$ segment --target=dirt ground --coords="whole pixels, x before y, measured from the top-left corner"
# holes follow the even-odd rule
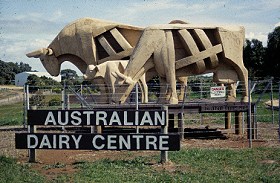
[[[36,150],[36,159],[37,163],[32,163],[31,168],[36,170],[51,180],[61,174],[72,174],[78,170],[74,168],[76,163],[87,161],[91,162],[102,159],[130,159],[139,156],[147,156],[160,154],[160,152],[150,151],[102,151],[80,150]],[[209,127],[215,130],[221,134],[223,138],[220,136],[208,138],[203,138],[203,135],[198,138],[189,137],[181,142],[181,149],[196,148],[232,148],[236,149],[249,148],[249,142],[246,135],[234,135],[234,129],[224,130],[222,125],[217,125]],[[16,158],[20,164],[24,164],[28,163],[28,150],[23,150],[15,149],[15,132],[23,132],[23,127],[0,127],[0,134],[1,141],[0,146],[0,155],[3,155]],[[277,124],[259,123],[258,126],[259,127],[258,134],[258,140],[253,140],[252,147],[280,147],[280,144],[278,138],[278,128]],[[172,168],[172,164],[162,165],[158,164],[158,162],[149,162],[153,165],[160,169]],[[198,128],[206,128],[201,126]]]

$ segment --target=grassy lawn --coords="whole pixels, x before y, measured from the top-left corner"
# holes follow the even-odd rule
[[[169,159],[173,162],[163,166],[157,163],[159,160],[159,156],[129,158],[129,154],[134,152],[128,152],[126,159],[121,158],[117,160],[104,159],[93,162],[89,162],[83,161],[74,163],[72,166],[78,170],[73,174],[62,174],[55,178],[53,182],[138,182],[235,182],[262,182],[277,183],[280,179],[280,148],[264,148],[242,149],[196,149],[184,149],[178,152],[170,152]],[[17,164],[15,160],[0,156],[0,182],[46,182],[47,178],[31,170],[32,164],[24,164],[26,165]]]
[[[172,152],[169,157],[172,162],[171,164],[163,167],[157,164],[159,160],[159,156],[149,157],[139,157],[129,160],[112,160],[106,159],[97,161],[92,163],[86,162],[77,162],[75,166],[79,171],[73,175],[64,175],[57,177],[56,181],[61,182],[146,182],[235,182],[267,182],[274,183],[279,182],[280,178],[280,149],[274,148],[258,148],[256,149],[243,149],[239,150],[225,149],[196,149],[182,150],[178,152]]]
[[[23,103],[21,102],[18,103],[9,105],[0,106],[0,126],[7,125],[19,125],[23,124]]]
[[[34,171],[30,170],[30,164],[22,165],[17,164],[16,160],[9,158],[1,156],[0,157],[0,182],[5,183],[24,182],[28,182],[32,183],[32,182],[36,183],[40,182],[44,182],[45,178]]]

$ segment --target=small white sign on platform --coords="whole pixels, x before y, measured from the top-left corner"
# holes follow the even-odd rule
[[[210,90],[210,97],[212,98],[225,97],[226,95],[226,87],[224,86],[219,86],[217,87],[211,87]]]

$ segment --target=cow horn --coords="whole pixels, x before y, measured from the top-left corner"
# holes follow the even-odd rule
[[[52,54],[53,56],[53,50],[51,48],[47,48],[47,52],[48,50],[47,55],[51,56]]]
[[[46,48],[42,48],[40,49],[26,54],[27,57],[31,58],[32,57],[37,58],[44,54],[46,54],[48,52]]]

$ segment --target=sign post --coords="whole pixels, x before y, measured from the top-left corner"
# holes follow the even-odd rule
[[[163,110],[167,113],[165,113],[166,118],[165,116],[166,120],[166,125],[162,126],[161,129],[161,133],[166,134],[168,134],[168,120],[169,122],[168,118],[169,114],[168,116],[168,106],[163,106]],[[168,151],[161,151],[161,163],[163,164],[167,162],[168,162]]]

